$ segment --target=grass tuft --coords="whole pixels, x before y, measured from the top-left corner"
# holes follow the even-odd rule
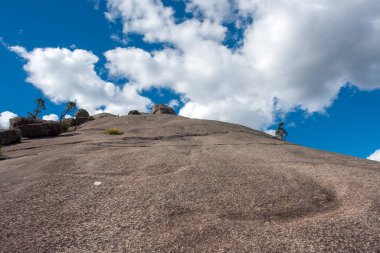
[[[106,130],[105,133],[111,135],[119,135],[123,134],[123,132],[116,128],[110,128]]]

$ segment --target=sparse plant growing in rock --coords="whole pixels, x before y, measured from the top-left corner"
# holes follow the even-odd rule
[[[123,134],[123,132],[116,128],[110,128],[106,130],[105,133],[111,135],[119,135]]]
[[[281,140],[284,140],[288,135],[287,131],[283,128],[285,123],[284,122],[280,122],[282,123],[279,123],[278,127],[275,133],[275,137]]]
[[[33,119],[37,119],[39,114],[40,113],[47,108],[45,106],[45,102],[42,98],[38,98],[36,101],[36,105],[37,105],[36,109],[33,110],[33,112],[28,112],[28,116]]]
[[[66,101],[66,105],[64,110],[61,114],[60,117],[59,122],[61,125],[62,119],[68,114],[70,114],[68,113],[76,108],[76,101],[68,101],[67,103]]]
[[[63,125],[61,122],[61,129],[60,127],[62,133],[63,132],[67,132],[69,129],[69,125],[67,123],[63,123]]]
[[[0,144],[0,160],[4,159],[5,158],[4,155],[4,151],[2,146]]]

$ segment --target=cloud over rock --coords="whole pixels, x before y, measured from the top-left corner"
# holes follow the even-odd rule
[[[44,115],[42,119],[44,120],[53,121],[58,121],[59,119],[58,115],[54,114],[50,114],[48,115]]]
[[[64,48],[37,48],[28,53],[24,47],[14,46],[9,48],[27,61],[24,68],[28,75],[27,81],[31,83],[42,91],[50,99],[54,102],[59,103],[69,101],[77,101],[78,106],[86,109],[91,113],[95,113],[99,107],[105,107],[105,112],[112,112],[118,114],[126,114],[129,110],[137,108],[144,111],[151,102],[148,98],[144,98],[138,94],[136,85],[131,84],[123,87],[119,87],[112,83],[103,80],[96,74],[94,65],[98,62],[99,58],[89,51],[77,49],[71,50]]]
[[[58,48],[37,48],[29,52],[18,46],[11,49],[27,60],[25,68],[29,75],[28,80],[55,102],[77,99],[78,105],[92,112],[104,104],[107,112],[118,114],[134,109],[143,110],[150,104],[150,100],[141,96],[140,91],[154,87],[168,88],[181,95],[184,99],[180,114],[184,116],[215,119],[240,123],[257,128],[264,128],[273,123],[277,112],[287,113],[299,107],[309,113],[322,112],[330,106],[343,86],[350,83],[366,91],[380,88],[380,42],[380,5],[377,0],[353,1],[345,2],[321,0],[302,1],[268,0],[203,1],[193,0],[186,1],[186,11],[192,14],[179,20],[175,17],[175,10],[160,1],[150,0],[108,0],[106,17],[110,20],[122,23],[124,35],[141,34],[145,43],[159,43],[161,49],[149,51],[134,47],[115,48],[105,52],[109,74],[114,78],[128,79],[129,83],[121,87],[101,79],[94,70],[94,64],[98,62],[98,57],[86,50]],[[243,30],[234,47],[226,44],[226,38],[238,30]]]
[[[8,129],[9,127],[9,121],[12,117],[13,118],[17,117],[17,114],[14,113],[9,111],[5,111],[1,113],[0,114],[0,129]]]
[[[367,159],[375,161],[379,161],[380,163],[380,149],[378,150],[377,150],[372,154],[368,157],[367,158]]]

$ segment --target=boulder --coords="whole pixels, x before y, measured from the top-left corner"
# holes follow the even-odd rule
[[[83,124],[89,121],[90,116],[88,112],[87,111],[83,109],[79,109],[76,113],[75,116],[76,124],[79,125]]]
[[[7,145],[18,142],[21,140],[21,136],[22,136],[21,130],[17,129],[12,129],[8,130],[0,130],[0,145]]]
[[[130,111],[129,111],[128,115],[140,115],[142,114],[138,111],[136,110],[132,110]]]
[[[22,131],[22,136],[30,138],[41,137],[56,136],[60,134],[60,126],[58,122],[49,121],[49,122],[30,124],[20,126],[16,127]]]
[[[158,105],[154,105],[152,110],[152,114],[169,114],[176,115],[175,111],[170,107],[166,105],[160,104],[156,104]]]
[[[16,127],[28,124],[42,123],[42,120],[32,118],[28,117],[14,117],[16,118],[12,118],[8,121],[10,121],[10,129],[15,129]]]

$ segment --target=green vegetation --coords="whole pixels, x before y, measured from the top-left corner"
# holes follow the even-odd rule
[[[4,159],[4,151],[2,146],[0,144],[0,160],[3,159]]]
[[[111,135],[119,135],[123,134],[123,132],[116,128],[110,128],[106,130],[105,133]]]
[[[37,119],[39,114],[40,113],[47,108],[45,106],[45,101],[41,98],[39,98],[35,101],[37,106],[36,109],[33,110],[33,112],[28,112],[28,116],[33,119]]]
[[[69,112],[75,109],[77,105],[76,106],[76,101],[72,102],[74,101],[70,101],[66,102],[66,105],[64,110],[61,114],[60,117],[59,122],[61,125],[62,120]]]
[[[68,122],[63,122],[65,123],[60,123],[61,131],[62,132],[67,132],[68,131],[70,126],[68,126],[70,125],[66,123]]]
[[[279,123],[278,127],[275,133],[275,137],[281,140],[285,140],[285,139],[288,135],[287,131],[283,128],[283,127],[285,123],[284,122],[280,122],[282,123]]]
[[[72,123],[68,123],[70,122],[68,120],[64,120],[64,117],[68,114],[73,110],[75,109],[77,105],[76,106],[76,101],[67,101],[66,104],[64,111],[60,114],[59,122],[60,126],[61,132],[67,132],[72,125]]]

